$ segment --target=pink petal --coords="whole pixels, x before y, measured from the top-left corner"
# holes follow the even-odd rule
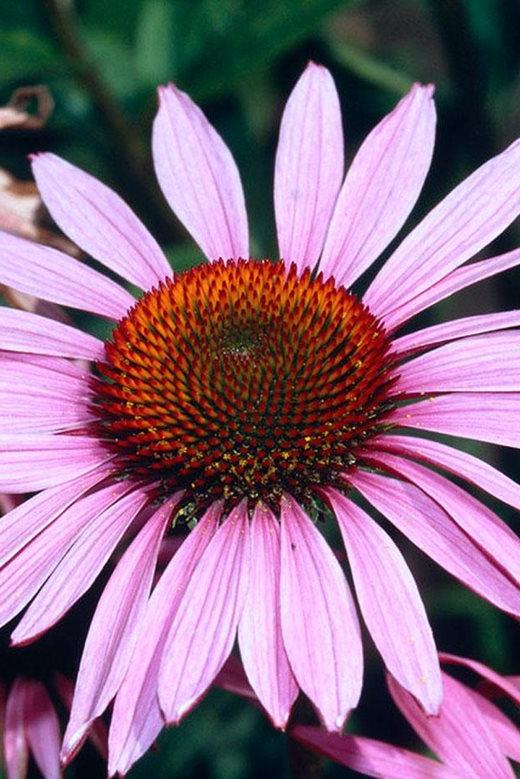
[[[274,201],[280,257],[289,265],[294,261],[301,272],[306,267],[314,268],[320,255],[330,218],[343,177],[344,149],[340,105],[333,79],[326,68],[310,62],[290,95],[282,119],[275,164]]]
[[[97,719],[91,726],[88,733],[88,737],[94,747],[105,762],[108,760],[108,735],[106,726],[103,720]],[[53,678],[54,686],[64,706],[70,711],[72,703],[74,691],[74,685],[70,680],[59,673],[54,673]]]
[[[124,316],[129,307],[135,303],[135,299],[123,288],[106,277],[70,256],[48,246],[44,246],[0,231],[0,283],[45,300],[91,312],[117,320]]]
[[[90,395],[89,384],[90,374],[80,369],[74,364],[60,358],[51,358],[44,357],[40,359],[50,363],[39,362],[36,355],[23,355],[7,352],[0,352],[0,391],[5,392],[10,391],[14,397],[19,391],[35,389],[39,394],[52,393],[53,397],[72,398],[85,398]],[[27,361],[19,360],[23,356],[28,357]]]
[[[183,91],[170,84],[159,89],[160,107],[154,123],[152,145],[156,174],[166,199],[174,212],[209,259],[248,257],[248,229],[244,197],[238,171],[229,150],[202,112]]]
[[[62,775],[60,764],[59,754],[61,739],[58,717],[45,688],[41,682],[34,680],[27,680],[25,694],[25,730],[28,743],[36,763],[45,779],[59,779]]]
[[[352,597],[343,573],[329,546],[304,512],[292,498],[287,497],[282,501],[281,516],[281,578],[280,582],[282,630],[285,647],[293,672],[300,687],[316,706],[327,730],[340,731],[349,712],[356,706],[361,693],[363,661],[359,626]]]
[[[377,454],[377,460],[411,481],[439,504],[459,526],[487,555],[492,557],[513,579],[520,583],[520,542],[514,533],[498,516],[468,493],[442,476],[412,461],[388,454]]]
[[[6,624],[29,602],[59,563],[62,558],[74,543],[79,533],[101,512],[117,500],[118,495],[122,494],[128,487],[122,483],[99,490],[93,494],[76,501],[0,569],[0,624]]]
[[[120,560],[99,601],[90,626],[80,664],[66,737],[68,748],[73,751],[80,744],[93,720],[102,714],[119,687],[126,671],[136,642],[151,588],[160,543],[176,501],[171,500],[161,506],[148,521]]]
[[[392,677],[388,677],[388,684],[392,697],[400,710],[426,744],[448,765],[465,776],[488,777],[513,779],[514,775],[510,765],[502,754],[494,737],[474,702],[471,695],[464,686],[447,675],[443,674],[445,694],[439,717],[428,717],[420,709],[412,697],[400,687]]]
[[[520,186],[518,180],[518,167],[520,163],[520,143],[516,142],[501,154],[488,161],[458,186],[435,208],[422,221],[406,238],[385,264],[372,283],[365,296],[365,301],[377,316],[383,317],[432,286],[473,256],[501,233],[517,216],[520,210]]]
[[[459,775],[435,761],[391,744],[358,736],[325,733],[317,728],[310,726],[298,725],[291,730],[291,736],[311,750],[323,755],[361,774],[382,779],[461,779]]]
[[[33,172],[42,197],[53,218],[64,233],[86,252],[106,266],[137,286],[147,290],[172,272],[168,262],[155,240],[123,200],[112,190],[92,176],[53,154],[39,154],[33,158]]]
[[[512,310],[503,312],[465,317],[431,326],[415,332],[393,339],[393,350],[399,354],[417,350],[433,344],[482,333],[487,333],[512,327],[520,326],[520,310]]]
[[[0,307],[0,349],[11,351],[93,360],[104,359],[104,343],[91,335],[83,332],[72,326],[28,312]]]
[[[494,736],[503,754],[516,761],[520,762],[520,732],[517,726],[507,717],[502,712],[499,708],[477,692],[466,688],[480,712],[482,718],[491,732]]]
[[[154,741],[164,724],[158,703],[157,694],[159,669],[165,642],[168,635],[171,623],[194,571],[201,557],[216,531],[221,512],[221,504],[214,503],[186,538],[168,565],[152,593],[144,618],[134,657],[115,699],[109,735],[109,775],[113,776],[117,772],[124,775]],[[66,736],[63,749],[64,757],[68,760],[73,746]]]
[[[326,492],[337,517],[349,560],[357,596],[364,619],[388,669],[408,691],[417,698],[427,713],[436,715],[442,700],[442,687],[439,663],[432,633],[421,598],[412,575],[403,557],[389,536],[362,510],[335,490],[329,488]]]
[[[457,476],[466,480],[497,498],[520,510],[520,486],[515,482],[489,464],[468,453],[436,441],[423,438],[414,438],[402,435],[395,435],[385,434],[370,440],[370,446],[376,449],[425,461],[445,469]]]
[[[474,336],[457,340],[425,353],[399,366],[395,372],[400,376],[392,389],[393,392],[414,394],[418,393],[460,391],[465,392],[516,391],[520,390],[520,331],[515,330]]]
[[[440,396],[397,408],[392,413],[390,422],[407,427],[465,437],[486,442],[520,448],[520,427],[518,423],[520,408],[520,395],[516,393],[459,393]]]
[[[92,408],[87,397],[83,397],[77,392],[66,397],[53,391],[37,385],[33,386],[22,385],[13,390],[13,385],[5,390],[1,388],[2,382],[0,378],[0,428],[4,434],[12,435],[18,433],[56,433],[80,429],[97,418]]]
[[[102,469],[97,469],[87,474],[53,488],[43,491],[24,501],[3,516],[0,525],[0,568],[28,543],[89,489],[104,478],[105,474]]]
[[[57,622],[91,585],[110,557],[129,525],[140,510],[149,500],[148,493],[138,489],[120,498],[97,516],[91,518],[91,522],[78,534],[74,543],[61,560],[26,612],[11,636],[13,644],[23,644],[33,640]]]
[[[390,313],[384,315],[383,322],[387,329],[393,330],[398,328],[414,315],[457,292],[485,279],[520,265],[520,251],[518,249],[496,257],[472,263],[463,267],[456,269],[410,300],[400,305]]]
[[[88,380],[90,373],[84,361],[73,361],[66,358],[26,353],[4,351],[0,350],[0,363],[2,367],[2,375],[4,372],[3,367],[5,364],[6,370],[27,370],[27,371],[43,369],[49,373],[55,371],[58,382],[62,375],[68,379],[73,379],[77,382],[84,382]]]
[[[231,652],[244,603],[249,579],[250,551],[249,529],[246,503],[242,502],[239,506],[232,510],[212,539],[200,559],[199,565],[188,583],[172,622],[165,646],[159,677],[159,701],[165,717],[169,723],[177,723],[200,699],[212,682]]]
[[[298,687],[292,674],[283,644],[280,621],[280,533],[277,520],[269,509],[261,505],[256,507],[251,523],[251,546],[254,551],[251,562],[249,587],[238,631],[240,651],[246,674],[258,698],[269,714],[275,726],[284,729],[287,723],[292,705],[298,695]]]
[[[0,434],[0,490],[13,493],[24,493],[52,487],[78,477],[102,466],[112,457],[96,439],[85,436],[73,435],[58,435],[22,433],[10,435]]]
[[[359,471],[349,476],[350,482],[372,505],[386,517],[409,539],[446,570],[476,592],[500,608],[512,614],[520,614],[520,596],[517,588],[511,581],[494,563],[457,525],[440,506],[414,485],[376,474]]]
[[[27,771],[29,754],[24,725],[25,696],[28,682],[19,677],[12,686],[7,699],[3,732],[4,756],[7,779],[25,779]]]
[[[520,251],[518,249],[496,257],[472,263],[451,272],[428,288],[410,300],[400,305],[390,313],[384,315],[383,320],[385,327],[390,330],[397,329],[414,315],[457,292],[487,278],[520,265]]]
[[[320,264],[320,268],[326,276],[333,275],[338,283],[348,287],[368,268],[400,230],[416,202],[430,166],[433,150],[436,118],[431,86],[425,87],[416,84],[388,116],[373,129],[358,151],[348,172],[334,211]]]
[[[510,677],[502,676],[484,664],[472,659],[443,652],[440,655],[441,662],[451,664],[460,665],[473,671],[497,688],[504,694],[510,697],[516,703],[520,705],[520,688],[511,681]]]

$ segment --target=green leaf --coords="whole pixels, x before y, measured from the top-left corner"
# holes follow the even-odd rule
[[[27,29],[0,30],[0,50],[2,54],[2,64],[0,70],[0,85],[7,85],[13,82],[29,82],[33,80],[41,81],[45,76],[65,71],[66,67],[65,61],[51,46],[48,42]]]
[[[134,55],[136,70],[141,83],[154,86],[173,77],[174,47],[174,8],[168,0],[145,0],[137,23]]]
[[[331,41],[329,47],[332,54],[338,62],[350,71],[361,78],[383,89],[401,96],[409,90],[413,83],[414,79],[364,51],[343,41]]]
[[[185,0],[175,4],[177,29],[182,30],[182,36],[176,34],[175,41],[178,51],[179,80],[198,99],[212,98],[235,91],[252,74],[273,64],[276,59],[307,37],[316,34],[317,29],[334,10],[349,4],[342,0],[294,0],[282,3],[277,0],[251,0],[246,1],[228,0],[218,3],[213,0],[202,0],[195,5]],[[188,8],[191,16],[188,20]]]

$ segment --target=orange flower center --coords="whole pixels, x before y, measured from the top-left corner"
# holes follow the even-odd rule
[[[97,431],[115,453],[123,476],[158,482],[164,495],[184,488],[188,502],[198,510],[220,498],[229,508],[242,499],[265,502],[276,511],[283,491],[303,502],[311,501],[319,487],[340,484],[344,474],[355,461],[357,446],[381,428],[388,405],[389,341],[381,325],[354,294],[306,271],[300,276],[293,265],[288,272],[282,262],[239,260],[202,265],[164,282],[144,296],[118,324],[106,349],[106,361],[98,365],[101,377],[96,383],[96,399],[100,420]]]

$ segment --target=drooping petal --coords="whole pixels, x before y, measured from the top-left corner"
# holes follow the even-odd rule
[[[364,297],[372,312],[381,317],[415,297],[457,268],[497,237],[517,216],[520,210],[520,186],[517,173],[520,162],[520,142],[515,142],[503,152],[485,163],[450,193],[440,204],[436,206],[406,238],[385,264],[372,283]]]
[[[136,649],[129,668],[115,699],[109,735],[109,776],[118,773],[124,775],[134,763],[150,746],[164,725],[157,698],[159,668],[165,643],[172,620],[194,571],[216,530],[222,507],[216,502],[208,510],[183,542],[166,568],[152,594],[143,621]],[[64,741],[63,756],[67,761],[73,755],[74,742],[66,735]]]
[[[164,194],[171,208],[209,259],[248,257],[248,230],[244,196],[237,167],[229,150],[202,112],[184,92],[170,84],[159,89],[160,107],[154,123],[152,145],[156,174]]]
[[[104,343],[91,335],[83,332],[72,326],[31,313],[6,307],[0,307],[0,349],[10,351],[84,359],[97,361],[104,358]]]
[[[0,490],[17,494],[31,492],[55,486],[80,476],[103,466],[112,456],[96,439],[78,435],[60,435],[20,433],[10,435],[0,434]]]
[[[363,616],[388,669],[401,685],[415,696],[428,714],[437,714],[442,699],[442,688],[439,663],[432,633],[421,598],[412,575],[403,557],[390,537],[364,511],[333,489],[327,489],[326,493],[336,514],[347,552],[358,599]]]
[[[516,615],[520,614],[520,595],[518,589],[504,573],[493,562],[458,526],[440,506],[414,485],[378,474],[359,471],[349,476],[350,482],[372,505],[386,517],[409,539],[446,570],[480,595],[507,612]]]
[[[462,684],[454,680],[448,674],[442,674],[445,693],[443,704],[438,717],[428,717],[420,709],[414,700],[392,677],[388,676],[388,685],[392,696],[399,709],[424,741],[447,765],[460,772],[462,776],[492,777],[498,779],[513,779],[514,774],[507,760],[501,751],[494,736],[483,719],[471,695]]]
[[[440,655],[441,662],[451,664],[461,665],[473,671],[496,687],[503,693],[508,696],[516,703],[520,706],[520,687],[512,682],[510,677],[504,676],[495,672],[495,671],[484,664],[472,659],[443,652]]]
[[[513,310],[503,312],[465,317],[445,322],[422,329],[398,338],[394,338],[392,342],[392,350],[399,354],[418,350],[434,344],[474,335],[520,326],[520,310]]]
[[[491,730],[503,754],[520,763],[520,732],[517,726],[496,706],[476,691],[466,688],[472,698],[488,728]]]
[[[214,685],[258,704],[258,697],[249,682],[245,673],[241,660],[236,656],[232,654],[228,658],[223,667],[214,680]]]
[[[102,719],[97,719],[91,726],[88,733],[88,737],[92,744],[106,763],[108,757],[108,733],[106,725]],[[66,709],[70,712],[74,693],[74,685],[71,680],[59,673],[53,674],[53,683],[57,693]]]
[[[326,728],[331,731],[341,730],[349,711],[357,705],[361,691],[363,661],[359,626],[353,601],[345,577],[334,555],[324,539],[298,504],[290,496],[282,500],[281,517],[281,577],[280,582],[282,631],[285,647],[292,670],[300,687],[316,706]]]
[[[382,317],[383,323],[388,330],[394,330],[398,328],[413,316],[455,293],[485,279],[512,268],[517,267],[520,263],[520,250],[515,250],[489,259],[478,261],[452,271],[413,298],[401,304],[396,308]]]
[[[123,200],[113,191],[94,177],[53,154],[40,154],[33,157],[32,168],[42,198],[53,218],[66,235],[86,252],[106,266],[137,286],[147,290],[172,272],[169,264],[156,241]]]
[[[520,250],[515,250],[489,259],[478,261],[457,269],[449,273],[444,277],[413,298],[401,304],[394,310],[386,314],[382,317],[385,327],[390,331],[398,328],[414,315],[457,292],[481,281],[511,268],[517,267],[520,263]],[[447,326],[451,323],[443,323]]]
[[[494,512],[464,490],[442,476],[423,466],[406,459],[385,453],[377,454],[377,460],[411,481],[441,506],[444,510],[459,526],[484,552],[495,560],[519,585],[520,593],[520,541],[510,528]]]
[[[344,144],[339,100],[332,76],[326,68],[310,62],[290,96],[282,118],[275,165],[274,188],[274,201],[279,250],[279,255],[289,266],[293,261],[301,272],[306,267],[314,267],[320,255],[330,218],[343,177]]]
[[[396,370],[399,378],[391,390],[396,393],[463,392],[499,392],[520,390],[520,330],[513,330],[469,337],[454,341],[427,352],[399,366]]]
[[[61,560],[26,612],[11,636],[13,644],[23,644],[33,640],[57,622],[90,586],[104,566],[130,524],[138,512],[150,499],[145,491],[137,489],[122,497],[92,519],[84,529],[78,534],[74,543]]]
[[[24,724],[25,701],[27,682],[24,678],[18,677],[14,682],[11,688],[6,702],[5,719],[3,727],[3,737],[4,755],[7,779],[25,779],[27,771],[29,754]]]
[[[22,502],[2,517],[0,524],[0,568],[34,538],[89,489],[97,483],[101,482],[108,471],[101,469],[97,469],[87,474],[80,476],[68,482],[41,492]]]
[[[128,487],[122,483],[104,488],[75,502],[33,539],[0,569],[0,624],[6,624],[29,602],[53,571],[84,528],[103,511],[115,501]]]
[[[170,500],[159,508],[146,524],[120,560],[99,601],[88,632],[79,668],[66,739],[72,750],[81,742],[93,720],[100,716],[116,693],[126,671],[135,645],[151,588],[160,543],[176,500]]]
[[[520,427],[517,422],[520,409],[520,393],[459,393],[438,396],[409,405],[397,407],[389,419],[393,423],[407,427],[459,436],[486,442],[520,448]]]
[[[58,717],[53,705],[43,684],[35,680],[27,680],[25,694],[25,716],[24,716],[26,736],[31,751],[44,779],[58,779],[62,776],[59,755],[61,739]]]
[[[260,701],[267,711],[276,727],[285,728],[292,706],[298,694],[298,686],[291,671],[283,643],[280,620],[280,533],[277,520],[267,507],[260,505],[255,508],[250,528],[252,553],[249,586],[238,632],[241,656],[247,676]]]
[[[375,438],[370,441],[370,447],[380,450],[421,460],[443,468],[455,475],[466,480],[497,498],[520,510],[520,485],[486,462],[468,453],[439,442],[428,439],[401,435],[384,434]]]
[[[51,302],[87,311],[116,320],[120,319],[135,302],[133,296],[120,286],[106,277],[70,256],[48,246],[44,246],[0,231],[0,283],[10,286],[20,291]]]
[[[392,240],[404,223],[416,202],[430,166],[433,150],[436,118],[431,86],[423,87],[416,84],[389,114],[370,133],[358,151],[347,174],[333,213],[319,268],[327,275],[333,275],[338,283],[348,287],[366,270]]]
[[[204,551],[196,571],[189,581],[174,617],[165,645],[159,678],[159,702],[168,723],[177,723],[205,693],[232,650],[247,591],[250,562],[250,549],[249,528],[246,503],[242,502],[229,514]]]
[[[311,750],[327,757],[361,774],[379,779],[461,779],[456,773],[438,762],[385,742],[358,736],[326,733],[313,726],[298,725],[291,730],[291,736]]]

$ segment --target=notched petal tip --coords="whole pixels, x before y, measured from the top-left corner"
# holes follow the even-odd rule
[[[412,86],[407,94],[409,95],[416,94],[420,92],[427,98],[431,99],[435,93],[436,85],[431,83],[424,84],[420,82],[413,82]]]
[[[156,89],[159,100],[159,104],[162,105],[167,98],[170,93],[175,97],[177,97],[186,94],[180,90],[174,82],[170,81],[165,84],[158,85]]]
[[[308,72],[314,72],[321,75],[326,75],[331,77],[330,72],[326,66],[321,63],[315,61],[311,59],[309,59],[305,68],[303,72],[304,74]]]

